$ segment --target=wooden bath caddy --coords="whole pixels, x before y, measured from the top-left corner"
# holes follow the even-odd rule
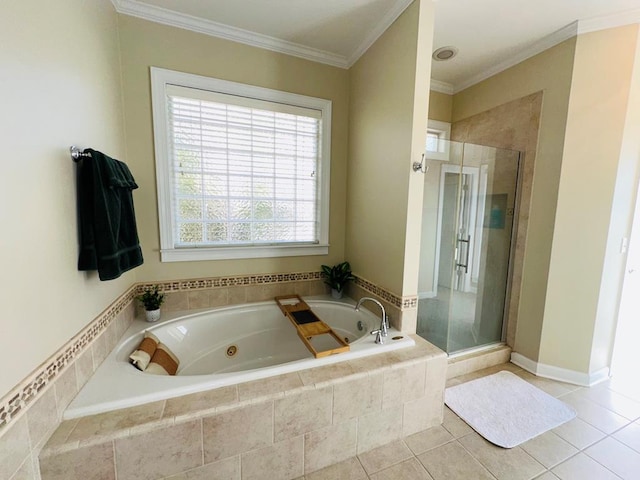
[[[345,352],[350,350],[349,344],[335,333],[332,328],[317,317],[307,304],[303,301],[299,295],[287,295],[274,297],[276,302],[285,316],[289,319],[296,329],[299,337],[312,354],[317,358],[323,357],[339,353]],[[312,343],[315,336],[318,340],[318,343],[323,343],[325,348],[317,349]],[[327,345],[327,336],[330,337],[330,345]],[[324,341],[320,342],[321,337]]]

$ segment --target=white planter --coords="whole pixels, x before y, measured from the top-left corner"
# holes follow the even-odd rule
[[[332,298],[337,299],[338,299],[342,298],[343,294],[344,293],[333,288],[331,290],[331,294]]]
[[[145,311],[146,319],[147,322],[154,322],[160,319],[160,309],[155,309],[157,310],[147,310]]]

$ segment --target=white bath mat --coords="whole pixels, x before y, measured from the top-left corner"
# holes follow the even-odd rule
[[[571,407],[530,384],[511,372],[503,371],[495,374],[445,389],[445,404],[477,432],[493,444],[506,448],[512,448],[574,418],[577,414]]]

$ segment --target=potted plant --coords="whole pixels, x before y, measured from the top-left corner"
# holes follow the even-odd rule
[[[160,317],[160,308],[165,299],[164,293],[159,292],[159,286],[156,285],[151,288],[147,287],[142,294],[136,298],[144,305],[146,317],[146,320],[150,322],[156,322]]]
[[[349,280],[353,280],[355,278],[352,274],[349,262],[345,261],[331,267],[324,265],[321,266],[323,275],[325,279],[324,283],[331,287],[331,294],[333,298],[342,298],[343,290]]]

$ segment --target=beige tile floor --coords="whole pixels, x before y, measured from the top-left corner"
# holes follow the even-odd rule
[[[578,417],[563,425],[512,449],[499,448],[484,440],[450,410],[446,407],[443,425],[408,437],[300,478],[306,480],[525,480],[602,480],[615,479],[640,480],[640,378],[615,378],[591,388],[584,388],[536,377],[512,364],[505,364],[449,380],[448,387],[503,370],[510,370],[539,388],[571,405],[577,411]]]

